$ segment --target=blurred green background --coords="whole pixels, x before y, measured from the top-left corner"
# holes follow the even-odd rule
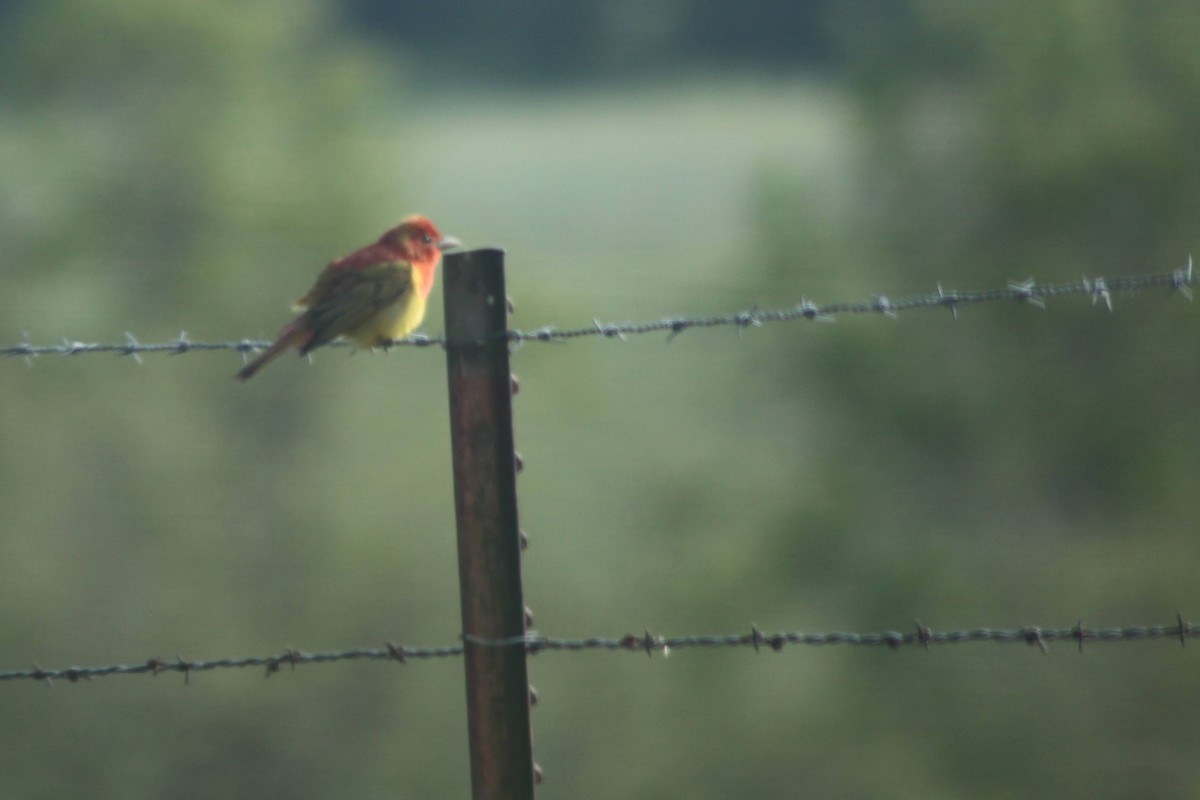
[[[926,292],[1178,269],[1195,247],[1200,205],[1200,11],[1193,2],[719,2],[687,0],[526,3],[273,0],[10,0],[0,6],[0,344],[173,339],[224,340],[273,335],[322,265],[418,210],[473,246],[506,247],[516,328],[561,327]],[[523,347],[515,356],[522,521],[533,540],[524,565],[537,630],[552,636],[766,632],[990,627],[1153,624],[1199,613],[1196,309],[1179,296],[1116,296],[1115,314],[1081,299],[936,312],[732,329]],[[459,631],[444,365],[441,350],[404,348],[382,356],[319,351],[312,366],[290,357],[241,386],[234,353],[0,362],[0,669],[226,657],[383,644],[453,644]],[[1194,650],[1169,641],[1049,650],[981,645],[932,649],[681,650],[664,659],[625,653],[546,654],[533,658],[535,753],[547,776],[540,797],[1186,797],[1200,792]],[[1,684],[0,794],[6,797],[455,797],[469,794],[461,662],[348,663],[274,675],[228,671],[63,684]],[[440,290],[424,331],[442,332]]]

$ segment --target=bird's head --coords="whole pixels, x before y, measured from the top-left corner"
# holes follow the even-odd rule
[[[429,219],[423,216],[416,215],[407,218],[398,226],[386,232],[380,239],[381,243],[398,251],[403,259],[415,263],[436,263],[441,251],[454,247],[460,247],[461,243],[453,237],[443,236]]]

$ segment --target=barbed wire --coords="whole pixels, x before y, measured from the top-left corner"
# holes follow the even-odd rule
[[[979,643],[1023,643],[1048,653],[1050,642],[1073,641],[1081,654],[1085,643],[1146,641],[1169,638],[1178,639],[1181,645],[1200,635],[1200,626],[1188,622],[1179,614],[1175,625],[1148,625],[1128,627],[1086,628],[1081,620],[1071,628],[1045,628],[1037,626],[1004,629],[982,628],[967,630],[934,631],[918,622],[910,632],[855,633],[851,632],[812,633],[792,632],[765,634],[755,625],[745,634],[663,637],[649,632],[613,638],[597,637],[574,639],[549,638],[535,632],[509,638],[493,639],[466,634],[462,638],[468,643],[489,648],[524,647],[528,653],[618,650],[668,655],[675,649],[750,647],[756,652],[768,649],[778,653],[788,645],[827,646],[837,645],[880,646],[892,649],[916,645],[928,650],[931,646]],[[290,648],[277,655],[193,661],[179,655],[172,662],[157,657],[138,664],[44,669],[35,664],[34,669],[0,672],[0,681],[32,680],[51,684],[57,680],[76,682],[115,675],[156,675],[168,672],[182,673],[186,684],[193,673],[223,669],[264,668],[267,677],[289,667],[357,660],[383,660],[401,662],[462,656],[465,645],[422,648],[389,643],[380,648],[358,648],[334,652],[312,653]]]
[[[734,327],[740,331],[766,323],[801,320],[834,321],[839,315],[878,314],[895,318],[901,312],[930,308],[947,308],[956,320],[959,307],[992,302],[1019,302],[1043,308],[1047,299],[1072,296],[1090,296],[1094,306],[1102,302],[1111,313],[1115,294],[1165,288],[1191,299],[1195,279],[1191,257],[1186,266],[1171,272],[1109,279],[1084,277],[1072,283],[1038,284],[1032,279],[1008,283],[1004,288],[969,292],[945,291],[939,283],[935,292],[894,301],[877,294],[870,301],[829,303],[821,306],[806,299],[789,308],[773,310],[753,309],[706,316],[667,317],[658,320],[638,323],[604,323],[594,318],[591,325],[561,330],[552,324],[528,331],[508,330],[504,336],[516,345],[532,342],[562,343],[574,339],[595,336],[622,339],[632,335],[667,332],[668,340],[691,328]],[[183,331],[172,341],[142,344],[131,332],[125,332],[125,343],[97,343],[67,340],[55,345],[37,345],[27,340],[0,348],[0,356],[30,359],[44,355],[74,356],[107,353],[131,357],[140,363],[142,354],[163,353],[174,355],[204,351],[237,351],[245,356],[268,347],[272,341],[246,338],[221,342],[194,342]],[[389,343],[385,350],[395,346],[447,346],[446,338],[417,335]],[[348,341],[334,341],[329,346],[342,347],[353,346]]]

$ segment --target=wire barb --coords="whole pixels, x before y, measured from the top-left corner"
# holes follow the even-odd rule
[[[1010,282],[1007,287],[1010,294],[1019,301],[1044,309],[1045,303],[1036,291],[1036,282],[1032,277],[1024,281],[1016,282]]]
[[[143,363],[138,349],[140,344],[131,332],[125,331],[126,342],[127,346],[121,354],[130,357],[139,365]]]
[[[877,295],[873,300],[872,307],[874,311],[892,319],[898,319],[897,314],[892,304],[885,295]]]
[[[1092,305],[1096,306],[1098,302],[1102,300],[1110,313],[1113,311],[1113,305],[1111,293],[1104,278],[1100,277],[1090,280],[1085,275],[1082,279],[1084,285],[1089,287],[1092,299]]]
[[[949,308],[953,320],[958,321],[958,313],[957,308],[958,298],[956,293],[952,292],[949,294],[945,293],[940,283],[937,283],[937,295],[941,304]]]
[[[1022,634],[1024,641],[1031,646],[1037,646],[1043,654],[1048,654],[1048,648],[1042,635],[1041,629],[1035,626],[1029,628],[1023,629]]]
[[[386,648],[390,656],[400,663],[403,664],[407,663],[407,655],[403,646],[388,642]]]
[[[1188,262],[1185,268],[1181,268],[1173,272],[1171,278],[1171,285],[1173,290],[1182,294],[1187,300],[1191,301],[1193,296],[1192,290],[1190,288],[1193,283],[1193,263],[1191,254],[1189,253]]]
[[[922,624],[919,620],[914,620],[917,631],[917,640],[922,646],[925,651],[928,652],[932,634],[930,629]]]

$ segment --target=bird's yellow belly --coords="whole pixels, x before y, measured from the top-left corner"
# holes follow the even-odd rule
[[[367,348],[378,347],[392,340],[403,339],[416,329],[422,321],[425,313],[425,299],[414,292],[409,292],[406,298],[382,310],[364,325],[343,335],[361,347]]]

